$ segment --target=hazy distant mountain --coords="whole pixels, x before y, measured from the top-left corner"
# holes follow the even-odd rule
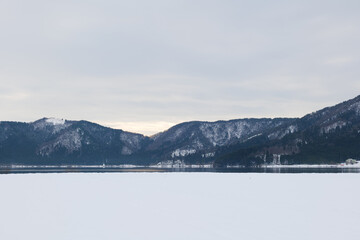
[[[9,122],[0,122],[0,164],[47,164],[51,165],[70,164],[122,164],[126,163],[139,164],[150,164],[170,160],[182,160],[189,163],[208,163],[215,162],[216,166],[233,165],[254,165],[266,162],[297,163],[320,163],[341,162],[348,158],[360,158],[360,96],[353,99],[331,107],[307,115],[302,118],[282,118],[242,119],[226,121],[208,122],[193,121],[179,124],[167,130],[150,137],[105,127],[86,121],[72,121],[50,118],[44,118],[31,123]]]

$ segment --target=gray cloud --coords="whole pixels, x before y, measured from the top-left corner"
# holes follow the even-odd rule
[[[360,38],[360,3],[356,1],[148,1],[80,1],[1,1],[0,6],[0,103],[1,120],[31,121],[44,116],[53,116],[74,119],[86,119],[112,125],[123,122],[134,129],[132,122],[139,123],[139,132],[144,124],[148,133],[150,126],[159,126],[159,122],[175,123],[194,119],[209,120],[249,117],[301,116],[317,109],[358,95],[360,88],[359,74]]]

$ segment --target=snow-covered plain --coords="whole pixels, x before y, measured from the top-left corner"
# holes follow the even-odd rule
[[[360,239],[360,174],[267,174],[251,173],[247,174],[195,173],[134,173],[94,174],[69,173],[67,174],[26,174],[0,175],[0,186],[1,190],[0,239],[72,240],[87,239],[133,239],[180,240],[243,239]]]

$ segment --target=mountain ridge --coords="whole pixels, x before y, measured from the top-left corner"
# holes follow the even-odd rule
[[[289,164],[302,162],[309,163],[337,162],[343,161],[345,157],[360,157],[360,152],[356,150],[360,141],[358,136],[360,132],[360,96],[306,115],[300,118],[250,118],[212,121],[191,121],[178,124],[162,132],[149,136],[104,126],[84,120],[76,121],[52,118],[43,118],[30,123],[5,121],[0,121],[0,164],[129,164],[155,164],[159,162],[180,160],[190,163],[213,163],[217,166],[234,165],[255,165],[274,162]],[[349,146],[345,146],[335,151],[329,149],[330,154],[340,155],[335,158],[329,155],[319,153],[332,146],[334,150],[344,142],[348,142]],[[311,150],[309,146],[317,146],[319,151]]]

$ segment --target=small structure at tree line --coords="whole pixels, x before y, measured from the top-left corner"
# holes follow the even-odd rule
[[[345,161],[346,165],[352,165],[357,163],[358,161],[354,159],[350,158]]]
[[[281,155],[279,154],[273,154],[273,164],[276,165],[280,165],[281,163]]]

